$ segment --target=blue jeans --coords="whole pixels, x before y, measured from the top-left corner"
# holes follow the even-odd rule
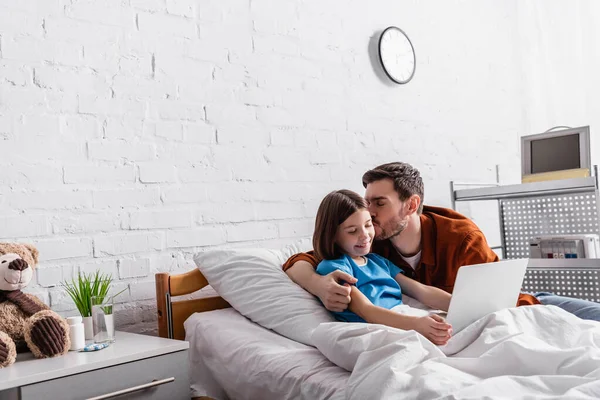
[[[549,293],[542,292],[533,295],[544,305],[553,305],[573,314],[582,319],[600,321],[600,303],[584,300],[560,296]]]

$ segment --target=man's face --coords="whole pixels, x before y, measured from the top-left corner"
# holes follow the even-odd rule
[[[369,211],[371,214],[373,223],[375,230],[375,240],[382,240],[391,238],[399,234],[406,228],[408,221],[407,204],[401,201],[394,187],[392,180],[388,179],[384,179],[367,184],[365,197],[369,204]]]

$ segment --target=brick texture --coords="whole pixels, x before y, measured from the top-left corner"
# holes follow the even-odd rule
[[[516,1],[482,2],[434,1],[435,5],[384,0],[371,4],[356,0],[130,0],[126,1],[0,0],[0,239],[35,243],[40,251],[41,265],[29,289],[65,316],[77,313],[60,282],[99,269],[114,276],[116,289],[127,289],[119,298],[119,328],[139,332],[154,332],[154,272],[193,269],[192,254],[210,247],[278,246],[311,235],[314,214],[321,198],[332,189],[347,188],[362,192],[361,173],[380,163],[402,159],[419,167],[426,181],[426,203],[449,206],[448,181],[495,181],[495,165],[500,163],[505,179],[519,179],[519,134],[540,132],[554,125],[600,124],[597,97],[599,60],[581,54],[594,53],[588,31],[563,39],[551,30],[533,31],[540,22],[558,20],[562,8],[557,1],[544,1],[545,18],[535,17],[540,10]],[[412,39],[417,55],[416,75],[408,85],[394,85],[384,76],[376,56],[377,33],[391,24],[398,24]],[[538,37],[561,48],[533,47]],[[570,93],[565,84],[588,91],[588,107],[584,93]],[[574,8],[562,22],[577,21]],[[541,76],[538,60],[550,60]],[[580,9],[598,16],[599,6]],[[586,72],[597,80],[584,82]],[[555,76],[567,76],[564,86]],[[549,33],[561,40],[545,39]]]

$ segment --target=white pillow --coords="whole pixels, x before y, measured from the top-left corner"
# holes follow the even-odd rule
[[[311,338],[313,332],[320,323],[335,321],[332,316],[324,307],[318,299],[294,283],[282,270],[282,264],[293,254],[307,250],[311,247],[309,242],[303,242],[280,250],[258,249],[211,250],[195,255],[194,261],[215,291],[243,315],[260,325],[298,342],[313,346]]]

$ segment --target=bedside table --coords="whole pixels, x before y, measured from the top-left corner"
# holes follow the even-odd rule
[[[190,399],[190,386],[188,374],[188,342],[116,331],[116,341],[106,348],[96,352],[70,352],[63,356],[45,359],[34,359],[31,353],[18,354],[16,363],[0,370],[0,400],[66,399],[92,399],[96,400],[117,398],[122,399],[167,399],[171,400]]]

